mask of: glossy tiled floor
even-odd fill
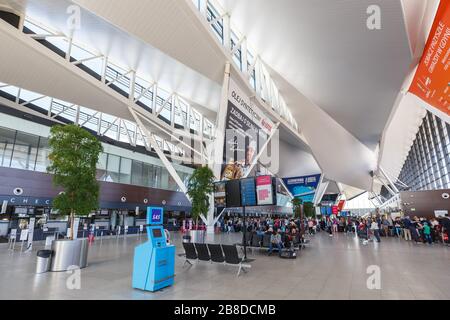
[[[228,266],[199,262],[190,267],[182,268],[184,260],[177,256],[175,285],[154,294],[131,289],[131,277],[133,249],[141,240],[135,237],[97,241],[90,249],[89,258],[90,266],[81,271],[81,290],[69,290],[65,284],[70,275],[64,272],[35,275],[35,252],[31,254],[8,251],[6,245],[0,245],[0,299],[450,299],[450,248],[437,245],[430,247],[426,245],[416,245],[397,239],[382,239],[381,244],[371,243],[363,247],[354,236],[341,234],[331,238],[323,232],[312,238],[311,246],[301,252],[297,260],[286,260],[256,252],[251,255],[255,260],[249,273],[236,277],[236,268]],[[367,268],[372,265],[380,266],[381,273],[381,290],[369,290],[366,284],[368,276]],[[214,236],[207,241],[221,243],[234,243],[238,241],[238,234]],[[183,252],[179,233],[174,236],[178,254]]]

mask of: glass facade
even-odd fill
[[[400,174],[399,179],[410,187],[412,191],[444,189],[450,188],[450,177],[449,173],[450,167],[450,125],[428,111],[427,114],[423,120]]]
[[[135,160],[115,154],[107,153],[101,153],[97,166],[97,179],[100,181],[119,183],[177,191],[180,191],[179,187],[171,177],[167,170],[162,166]],[[48,157],[50,151],[47,138],[1,127],[0,128],[0,166],[18,169],[42,172],[46,172],[46,168],[50,163]],[[190,176],[187,172],[178,172],[181,179],[186,183]]]

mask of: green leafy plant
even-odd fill
[[[291,201],[293,208],[294,217],[299,218],[301,218],[302,211],[302,207],[303,201],[299,198],[294,197]]]
[[[87,131],[75,125],[68,125],[62,126],[58,125],[51,128],[49,143],[51,150],[49,155],[50,165],[46,170],[53,175],[53,183],[56,187],[60,187],[64,190],[54,199],[53,204],[54,208],[59,210],[62,214],[70,214],[70,220],[71,230],[69,238],[73,239],[74,216],[83,216],[98,208],[99,185],[96,179],[96,167],[100,154],[103,150],[102,146],[98,139]]]
[[[315,215],[315,211],[313,203],[309,202],[308,202],[303,205],[303,209],[304,211],[305,217],[309,218],[313,218]]]
[[[213,192],[215,176],[209,167],[200,167],[195,169],[192,175],[189,180],[187,188],[187,193],[191,200],[192,204],[191,215],[192,219],[196,221],[196,226],[198,226],[198,219],[202,214],[206,215],[209,209],[210,203],[210,194]]]

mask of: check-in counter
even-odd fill
[[[48,229],[54,229],[56,232],[63,233],[67,232],[68,225],[68,221],[52,220],[48,220],[46,224]]]
[[[0,221],[0,237],[6,237],[8,235],[9,221]]]

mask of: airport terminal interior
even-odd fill
[[[0,300],[428,300],[450,300],[450,0],[0,0]]]

